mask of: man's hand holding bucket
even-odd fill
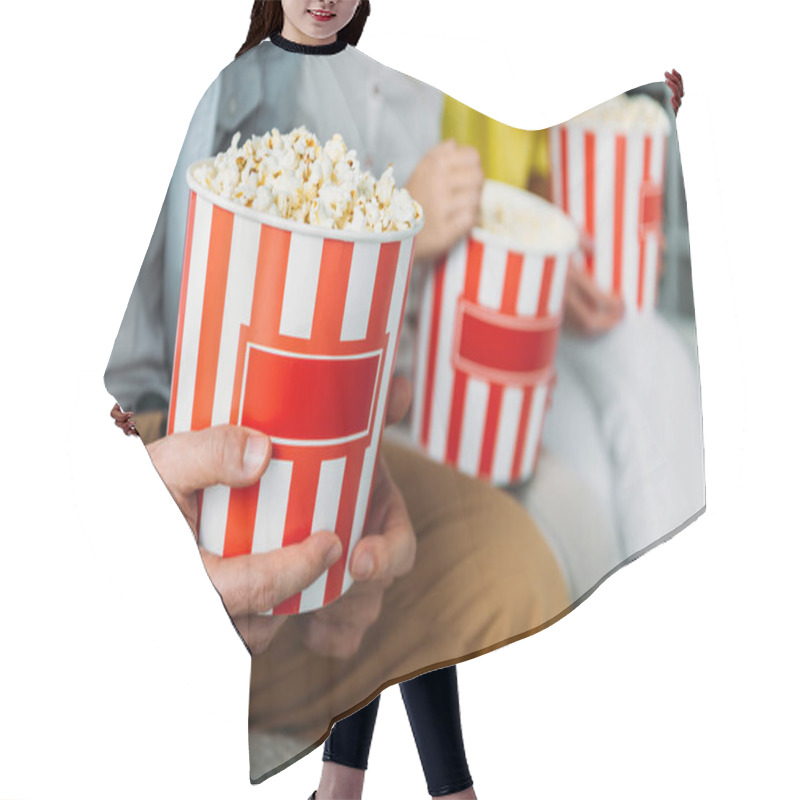
[[[393,579],[407,573],[413,565],[417,542],[403,500],[382,461],[376,473],[365,535],[354,549],[349,567],[356,583],[342,599],[312,614],[304,621],[307,645],[324,654],[345,657],[355,653],[367,628],[378,618],[384,592]],[[260,615],[313,583],[322,573],[342,557],[342,545],[335,533],[321,530],[300,543],[265,553],[223,558],[200,548],[204,565],[227,610],[249,650],[255,654],[265,651],[285,618]],[[148,445],[149,456],[197,538],[198,490],[218,484],[234,487],[250,486],[260,479],[269,464],[271,448],[268,436],[239,426],[221,425],[204,430],[170,435]],[[406,380],[395,380],[391,386],[386,423],[398,422],[405,415],[410,401],[410,388]]]

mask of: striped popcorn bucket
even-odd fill
[[[529,193],[492,181],[486,181],[481,203],[508,203],[525,210],[548,226],[546,246],[526,244],[476,228],[429,272],[423,288],[415,355],[412,431],[415,440],[430,457],[497,485],[514,484],[528,479],[535,470],[543,421],[554,376],[554,360],[561,324],[568,259],[577,247],[578,236],[574,224],[554,206]]]
[[[548,130],[551,156],[553,200],[594,240],[593,253],[586,255],[586,270],[600,288],[622,298],[628,311],[649,311],[655,307],[662,246],[662,214],[667,132],[658,126],[629,128],[607,124],[587,125],[585,121],[573,120]]]
[[[259,429],[272,438],[272,458],[260,482],[243,489],[216,485],[202,492],[199,528],[199,544],[217,555],[230,556],[270,551],[302,541],[318,530],[334,530],[342,541],[344,556],[311,586],[272,609],[271,614],[293,614],[317,609],[341,596],[352,583],[346,566],[365,525],[413,255],[414,238],[419,228],[385,234],[330,230],[267,216],[219,197],[193,180],[191,167],[187,176],[191,188],[168,428],[169,434],[228,423]]]

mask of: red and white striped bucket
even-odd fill
[[[202,492],[199,544],[218,555],[230,556],[269,551],[296,543],[319,530],[334,530],[343,542],[343,558],[308,588],[272,609],[272,614],[291,614],[317,609],[341,596],[352,583],[347,567],[352,550],[364,530],[413,256],[414,237],[421,227],[385,234],[328,230],[264,215],[217,196],[194,181],[191,167],[187,178],[191,187],[168,432],[196,430],[219,424],[237,424],[261,430],[272,438],[272,458],[259,483],[241,490],[218,485]]]
[[[668,124],[630,127],[608,123],[590,124],[578,117],[549,130],[553,199],[594,241],[594,251],[586,259],[586,270],[598,287],[622,298],[628,311],[649,311],[655,307],[661,258],[663,192]]]
[[[424,283],[415,353],[412,430],[415,440],[432,459],[457,467],[461,471],[502,486],[523,481],[532,476],[538,456],[542,425],[554,376],[554,359],[561,325],[568,260],[577,247],[578,235],[574,224],[553,205],[529,193],[492,181],[485,182],[482,204],[505,202],[530,211],[531,215],[548,223],[550,244],[545,247],[519,243],[477,227],[431,270]]]

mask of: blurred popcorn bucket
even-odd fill
[[[568,260],[577,247],[578,235],[575,225],[555,206],[529,193],[501,183],[486,181],[482,198],[483,219],[494,213],[490,209],[511,209],[517,231],[525,219],[533,236],[516,238],[477,227],[429,272],[424,283],[415,355],[412,430],[416,442],[432,458],[500,486],[526,481],[535,470],[543,421],[554,377],[554,362],[562,316]]]
[[[217,555],[230,556],[270,551],[302,541],[318,530],[334,530],[342,541],[344,556],[311,586],[270,611],[274,614],[291,614],[317,609],[341,596],[352,584],[347,567],[351,552],[364,530],[413,256],[414,237],[422,226],[385,234],[333,230],[271,217],[219,197],[193,180],[193,166],[186,175],[191,190],[176,343],[168,433],[196,430],[227,423],[259,429],[272,438],[272,458],[262,480],[246,489],[212,486],[201,494],[199,544]]]
[[[593,252],[587,255],[585,269],[600,288],[622,298],[628,311],[650,311],[655,307],[661,259],[663,190],[669,121],[664,111],[655,101],[642,95],[634,99],[624,95],[549,130],[553,199],[594,242]]]

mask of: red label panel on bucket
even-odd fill
[[[559,317],[521,317],[487,309],[462,298],[459,302],[456,318],[456,333],[454,343],[454,367],[488,380],[516,384],[534,383],[551,369],[554,362],[559,330]]]
[[[350,357],[312,357],[251,345],[248,349],[241,419],[241,425],[264,431],[274,439],[300,444],[336,443],[356,439],[369,434],[379,374],[381,351]]]
[[[663,195],[662,186],[647,181],[642,184],[640,199],[640,223],[643,234],[649,231],[660,232],[662,223],[662,213]]]

